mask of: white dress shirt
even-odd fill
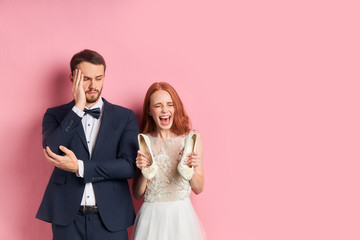
[[[97,119],[88,114],[86,114],[77,107],[75,106],[71,109],[80,117],[82,117],[82,123],[87,143],[90,154],[90,159],[91,161],[91,156],[95,145],[101,123],[103,103],[101,96],[97,103],[89,109],[100,108],[101,113],[99,119]],[[95,195],[92,183],[86,183],[81,203],[82,206],[92,206],[96,205]],[[77,176],[83,178],[84,176],[84,164],[82,160],[78,159],[78,171]],[[88,109],[87,107],[84,108]]]

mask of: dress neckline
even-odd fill
[[[187,135],[178,135],[174,137],[164,137],[166,138],[152,136],[151,134],[148,134],[148,136],[154,139],[161,140],[162,140],[176,139],[180,137],[184,137]]]

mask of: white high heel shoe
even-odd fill
[[[188,156],[185,155],[190,154],[195,151],[197,142],[197,134],[191,131],[185,139],[185,143],[182,157],[179,164],[177,168],[181,176],[187,181],[191,179],[194,173],[194,168],[184,164],[185,161],[187,157]]]
[[[151,149],[151,145],[149,137],[144,134],[139,134],[138,137],[138,141],[141,152],[142,151],[148,154],[150,154],[152,164],[149,167],[145,167],[141,169],[141,171],[143,175],[146,179],[150,180],[154,178],[157,172],[158,168],[157,164],[156,164],[154,156]]]

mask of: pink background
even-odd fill
[[[205,145],[205,188],[202,194],[192,196],[193,204],[211,240],[226,239],[259,240],[360,239],[359,149],[360,139],[359,88],[360,18],[358,1],[342,0],[335,1],[302,0],[296,1],[184,0],[180,1],[154,0],[122,1],[118,0],[54,1],[26,1],[0,0],[0,52],[2,111],[0,120],[1,190],[0,239],[15,240],[51,239],[51,226],[34,218],[53,167],[43,157],[41,146],[41,121],[46,108],[70,101],[69,60],[74,53],[86,48],[97,50],[106,58],[108,66],[103,94],[107,100],[133,109],[139,117],[145,91],[153,81],[168,81],[177,89],[193,122],[193,127],[203,134]],[[136,201],[137,210],[141,204]]]

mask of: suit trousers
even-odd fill
[[[110,240],[128,240],[128,235],[126,229],[121,231],[111,232],[106,229],[99,215],[97,214],[83,214],[79,211],[73,223],[67,226],[60,226],[52,223],[53,240]]]

